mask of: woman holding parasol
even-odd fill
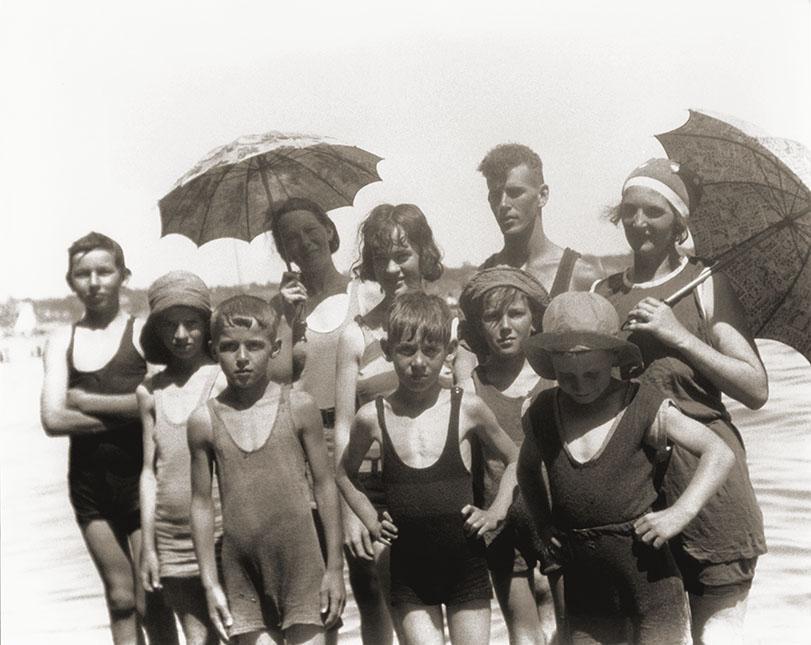
[[[724,274],[716,273],[670,306],[662,301],[692,281],[704,268],[700,261],[683,256],[678,246],[687,239],[689,217],[701,198],[701,179],[684,166],[666,159],[652,159],[633,171],[624,184],[621,203],[612,212],[611,221],[622,224],[633,253],[633,263],[627,270],[597,282],[591,289],[609,299],[626,322],[627,339],[640,347],[645,365],[638,379],[659,386],[687,415],[704,423],[721,437],[736,455],[736,464],[723,487],[671,546],[683,575],[691,606],[693,637],[696,643],[743,641],[743,624],[747,598],[758,556],[766,552],[762,516],[751,485],[743,442],[720,398],[723,393],[754,409],[762,406],[768,398],[768,381],[740,303]],[[663,479],[663,492],[667,501],[678,498],[698,465],[694,457],[675,447]]]

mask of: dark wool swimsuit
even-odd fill
[[[391,544],[391,604],[452,605],[479,599],[489,600],[492,596],[483,543],[479,538],[466,536],[461,510],[465,505],[473,503],[471,476],[462,460],[459,447],[459,414],[462,392],[458,387],[451,391],[451,413],[445,445],[438,460],[426,468],[413,468],[404,463],[397,454],[387,431],[382,397],[375,400],[383,441],[383,480],[389,512],[399,531],[397,539]]]
[[[674,559],[667,549],[658,550],[635,539],[633,522],[650,509],[658,495],[653,483],[657,449],[646,444],[646,437],[664,398],[654,387],[629,383],[627,406],[607,436],[601,449],[587,462],[579,462],[570,454],[562,440],[558,402],[559,388],[543,391],[528,411],[534,442],[547,467],[555,526],[564,532],[569,557],[563,569],[566,607],[573,637],[579,634],[607,643],[625,642],[628,620],[633,630],[632,642],[656,645],[683,642],[688,621],[683,586]]]
[[[140,526],[139,503],[139,481],[143,458],[142,422],[136,418],[113,415],[95,415],[108,429],[101,433],[70,436],[68,479],[70,498],[79,525],[83,527],[93,520],[106,519],[118,530],[130,533]],[[98,370],[86,372],[76,369],[73,359],[75,324],[72,330],[67,354],[68,376],[68,389],[78,388],[90,393],[106,395],[133,394],[146,375],[146,363],[134,346],[132,340],[134,319],[129,317],[116,353],[108,363]]]
[[[654,385],[676,404],[684,414],[704,424],[719,436],[734,453],[737,461],[724,483],[677,539],[671,540],[671,546],[681,567],[687,589],[692,593],[717,593],[734,590],[730,586],[751,585],[757,557],[766,552],[762,515],[750,480],[743,441],[722,402],[720,391],[675,350],[662,344],[650,333],[626,333],[627,339],[640,347],[645,368],[638,381]],[[661,300],[692,280],[704,268],[701,263],[691,260],[665,280],[647,285],[631,285],[621,273],[613,275],[598,284],[595,291],[613,303],[622,321],[641,299],[650,296]],[[672,504],[681,495],[696,471],[698,459],[686,450],[674,446],[662,487],[668,504]],[[689,332],[712,347],[712,342],[696,289],[671,307],[676,317]]]

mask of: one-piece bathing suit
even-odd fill
[[[310,503],[310,494],[305,472],[304,450],[296,433],[289,400],[289,386],[284,386],[270,432],[263,446],[251,451],[242,450],[231,433],[241,434],[235,426],[242,423],[241,415],[214,398],[206,402],[212,423],[214,447],[221,494],[223,522],[222,564],[226,595],[234,622],[230,631],[231,636],[266,629],[286,629],[295,624],[323,625],[320,612],[319,592],[325,570]],[[260,400],[256,405],[270,405]]]
[[[451,398],[451,413],[445,445],[438,460],[426,468],[411,468],[400,459],[390,439],[385,421],[383,397],[376,399],[378,421],[382,432],[383,480],[389,513],[398,529],[398,536],[391,546],[391,605],[406,603],[426,605],[452,605],[480,599],[489,599],[492,595],[483,542],[465,534],[462,507],[473,502],[471,477],[462,459],[459,447],[459,413],[462,391],[454,387]]]
[[[70,436],[68,480],[70,500],[78,523],[83,527],[97,519],[107,520],[117,529],[128,534],[140,527],[139,494],[139,481],[143,458],[142,424],[138,418],[115,415],[95,415],[108,430],[94,434]],[[132,342],[134,319],[129,317],[117,351],[108,363],[98,370],[84,372],[76,369],[73,359],[75,324],[72,329],[70,342],[67,350],[68,388],[78,388],[90,393],[106,395],[133,394],[146,375],[146,362]]]

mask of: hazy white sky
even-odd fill
[[[282,268],[266,238],[251,244],[217,241],[200,248],[182,237],[161,238],[157,203],[179,177],[211,149],[241,135],[274,129],[331,135],[385,157],[379,168],[383,181],[362,189],[353,207],[332,212],[344,241],[336,258],[343,269],[354,259],[355,228],[366,212],[380,201],[412,201],[424,209],[450,265],[480,261],[499,247],[500,237],[487,207],[485,184],[475,167],[489,147],[506,140],[527,143],[542,155],[551,197],[543,215],[548,232],[556,241],[589,252],[619,252],[626,248],[621,234],[599,218],[604,207],[616,201],[623,177],[640,162],[664,154],[652,135],[680,126],[691,106],[734,115],[772,134],[811,144],[811,6],[807,0],[635,2],[473,3],[403,2],[386,9],[383,2],[112,2],[7,0],[0,2],[0,129],[0,212],[4,226],[0,250],[0,298],[64,295],[65,250],[71,241],[93,228],[121,241],[137,287],[173,268],[189,268],[212,284],[277,279]]]

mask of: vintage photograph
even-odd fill
[[[588,644],[800,645],[811,630],[811,4],[808,0],[553,1],[283,3],[262,1],[22,2],[0,2],[2,250],[0,254],[0,640],[11,645],[282,645],[573,645]]]

